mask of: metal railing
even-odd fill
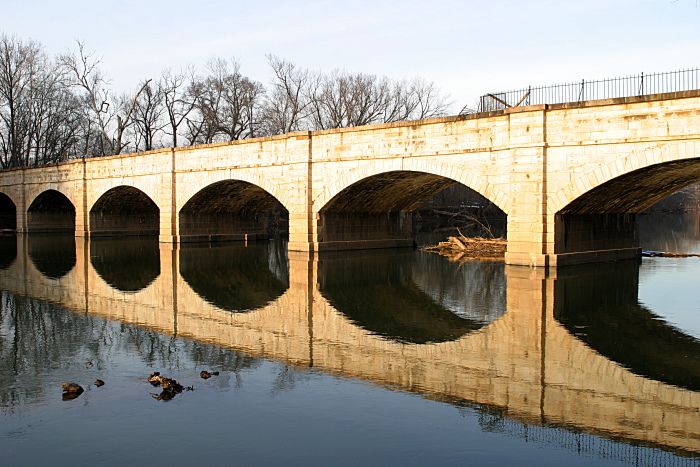
[[[474,110],[468,106],[462,109],[461,114],[495,111],[513,107],[543,104],[552,104],[578,102],[589,100],[607,99],[639,96],[662,93],[696,90],[700,89],[700,68],[696,68],[669,72],[644,74],[600,80],[582,81],[572,83],[526,88],[504,92],[488,93],[479,97],[478,108]]]

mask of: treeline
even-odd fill
[[[127,152],[228,141],[297,131],[347,127],[368,124],[427,118],[443,115],[448,105],[445,97],[432,83],[421,80],[393,80],[375,75],[340,71],[325,73],[308,70],[273,55],[267,56],[273,79],[266,85],[243,74],[237,60],[212,59],[201,72],[190,66],[180,71],[166,70],[158,77],[143,80],[133,92],[119,94],[110,89],[109,81],[100,70],[100,61],[79,42],[74,52],[53,57],[48,55],[40,43],[0,34],[0,165],[2,169],[45,165],[73,158],[113,155]]]

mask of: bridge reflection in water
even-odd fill
[[[556,272],[487,263],[449,264],[439,257],[417,252],[362,252],[322,255],[318,258],[287,251],[274,244],[189,246],[177,251],[145,240],[71,239],[72,245],[54,240],[47,249],[45,237],[4,237],[0,260],[0,283],[6,291],[56,303],[65,308],[251,354],[415,392],[460,406],[476,404],[483,408],[484,426],[516,434],[525,426],[553,426],[567,433],[587,433],[645,444],[691,456],[700,454],[700,342],[667,324],[637,302],[638,266],[637,262],[560,270]],[[57,244],[73,266],[53,261]]]

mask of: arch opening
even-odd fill
[[[555,214],[554,225],[555,236],[554,253],[561,254],[606,250],[629,251],[628,256],[636,256],[640,246],[639,215],[670,195],[700,180],[700,159],[690,159],[649,166],[612,179],[598,186],[578,197]]]
[[[454,180],[441,176],[423,172],[409,171],[390,171],[368,177],[348,186],[330,200],[319,212],[318,227],[318,240],[324,249],[376,248],[398,246],[410,246],[434,239],[431,233],[441,231],[445,237],[459,227],[468,231],[464,234],[485,235],[482,226],[494,227],[491,232],[496,236],[506,236],[506,214],[489,200],[470,188]]]
[[[277,237],[284,238],[288,235],[289,213],[279,200],[259,186],[241,180],[226,180],[211,184],[198,192],[181,208],[179,215],[179,230],[181,241],[186,242],[207,241],[268,239]]]
[[[5,195],[4,193],[0,193],[0,233],[14,233],[17,227],[16,220],[17,217],[16,206],[9,196]]]
[[[160,212],[158,207],[148,195],[136,188],[128,186],[120,186],[111,189],[104,193],[95,203],[90,212],[90,236],[157,236],[159,232]]]
[[[56,190],[49,189],[43,192],[36,197],[28,208],[27,215],[27,229],[29,232],[42,233],[73,233],[75,229],[75,220],[76,212],[73,203],[63,194]]]

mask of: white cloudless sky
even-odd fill
[[[473,104],[480,94],[535,85],[700,67],[700,6],[693,0],[487,1],[428,0],[282,1],[278,0],[236,1],[179,0],[69,1],[0,0],[0,32],[40,41],[51,54],[73,50],[77,38],[102,59],[102,69],[116,91],[134,90],[143,79],[157,77],[164,68],[179,69],[191,64],[201,69],[210,57],[237,57],[245,74],[264,83],[271,78],[264,54],[273,53],[307,68],[330,71],[336,68],[402,78],[421,77],[435,82],[452,100],[454,113],[466,104]]]

